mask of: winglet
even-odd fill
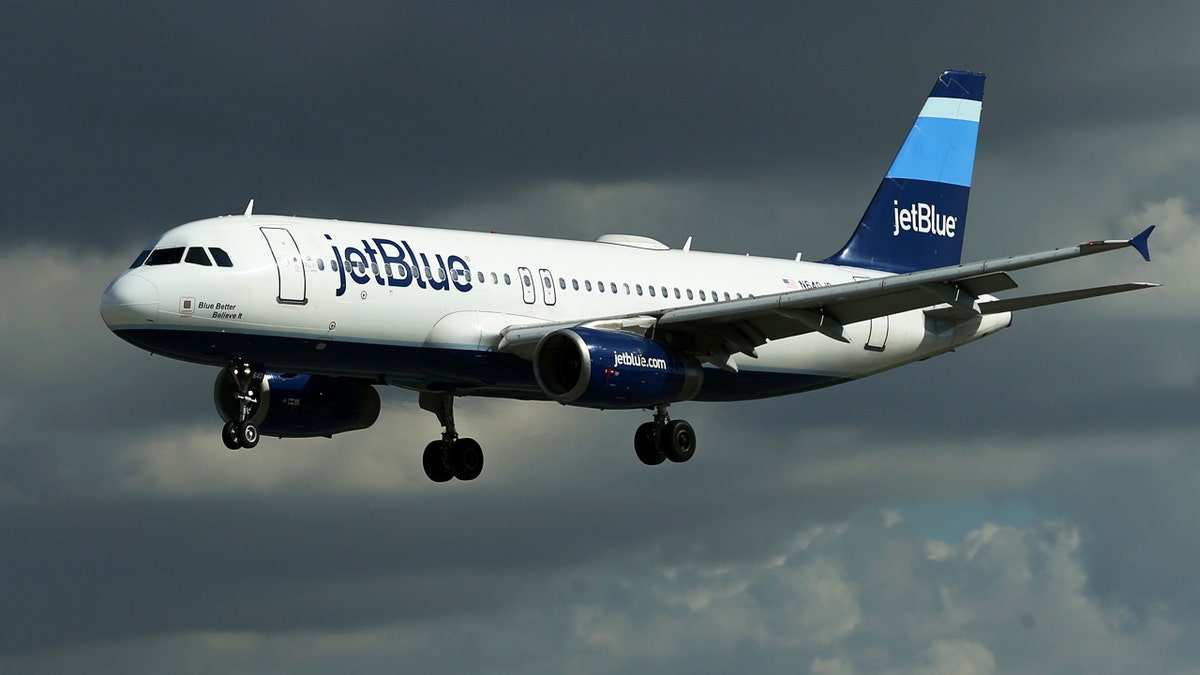
[[[1129,245],[1135,248],[1148,263],[1151,260],[1148,245],[1148,239],[1156,226],[1152,225],[1128,241]]]
[[[252,197],[249,202],[244,213],[245,216],[251,216],[253,211],[254,200]]]

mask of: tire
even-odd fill
[[[450,464],[453,469],[454,477],[462,481],[471,481],[478,477],[482,471],[484,459],[481,447],[473,438],[460,438],[453,443],[450,448]]]
[[[256,425],[251,422],[247,421],[240,423],[237,427],[237,437],[240,442],[242,447],[248,449],[254,448],[259,443],[259,432]]]
[[[225,424],[222,430],[222,440],[225,446],[231,451],[236,451],[242,448],[241,443],[237,433],[237,423],[230,421]]]
[[[659,441],[659,434],[657,426],[654,422],[646,422],[638,427],[634,436],[634,447],[639,460],[646,465],[652,466],[660,464],[666,459],[666,455]]]
[[[449,481],[455,476],[449,461],[449,444],[441,440],[436,440],[429,443],[426,447],[423,454],[423,468],[428,478],[433,482],[442,483]]]
[[[687,422],[683,420],[674,420],[667,424],[665,431],[664,446],[666,457],[673,462],[680,463],[688,461],[694,455],[696,448],[696,439],[693,427]]]

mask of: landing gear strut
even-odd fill
[[[419,396],[419,404],[421,408],[435,414],[444,430],[441,439],[430,442],[426,447],[423,454],[423,467],[428,478],[435,482],[446,482],[453,478],[464,481],[473,480],[479,476],[483,467],[483,453],[481,447],[473,438],[460,438],[456,432],[453,415],[453,394],[444,392],[421,392]]]
[[[222,439],[226,447],[232,451],[244,448],[249,449],[255,447],[259,440],[259,432],[256,425],[250,419],[259,404],[258,395],[263,375],[262,371],[257,371],[249,363],[230,364],[227,369],[236,385],[237,390],[235,397],[238,403],[237,419],[226,422],[222,431]]]
[[[695,453],[696,439],[693,427],[684,420],[670,420],[667,410],[667,404],[655,406],[654,420],[640,425],[634,434],[634,445],[637,456],[646,465],[659,465],[666,459],[679,463],[688,461]]]

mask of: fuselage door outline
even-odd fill
[[[265,238],[276,262],[278,278],[278,288],[277,303],[303,305],[307,303],[306,290],[306,273],[298,247],[290,231],[284,228],[272,227],[259,227]]]
[[[536,290],[534,286],[534,279],[532,273],[528,267],[518,267],[518,280],[522,288],[523,300],[526,304],[534,304],[536,301]]]
[[[539,271],[539,275],[542,286],[544,303],[548,306],[552,306],[556,304],[556,291],[554,285],[554,278],[550,271],[542,267]]]
[[[869,324],[868,336],[864,348],[866,351],[883,352],[886,347],[886,342],[890,327],[889,317],[885,315],[868,320]],[[864,281],[869,279],[869,277],[859,276],[853,276],[854,281]]]

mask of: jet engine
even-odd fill
[[[538,385],[553,400],[572,405],[599,408],[642,408],[694,398],[702,385],[703,372],[697,361],[653,340],[622,332],[584,328],[569,328],[552,332],[540,340],[534,355],[534,372]]]
[[[380,412],[380,399],[373,386],[362,380],[315,375],[267,372],[256,390],[257,404],[251,412],[249,421],[256,425],[261,434],[279,437],[329,437],[333,434],[368,428],[377,420]],[[239,403],[237,398],[238,388],[228,369],[223,369],[214,384],[214,400],[218,413],[226,422],[238,421]]]

